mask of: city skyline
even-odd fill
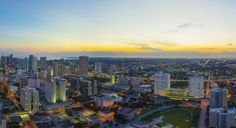
[[[84,55],[95,57],[127,57],[162,58],[236,58],[235,49],[236,34],[234,25],[236,17],[234,14],[235,10],[235,1],[231,0],[227,1],[201,1],[185,0],[180,2],[167,0],[165,1],[156,1],[152,0],[146,1],[133,0],[129,1],[110,1],[106,0],[96,1],[72,1],[68,2],[62,1],[21,1],[21,2],[13,0],[15,2],[5,1],[0,3],[0,50],[2,55],[12,53],[18,56],[28,56],[28,54],[34,54],[40,56],[49,56],[49,58],[57,58]]]

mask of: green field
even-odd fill
[[[192,120],[194,116],[192,111],[188,109],[187,109],[177,108],[179,109],[174,109],[163,111],[159,111],[152,114],[152,115],[145,118],[144,119],[145,121],[149,121],[149,122],[156,118],[161,117],[163,117],[162,121],[163,121],[162,123],[158,124],[158,125],[163,127],[168,125],[172,125],[175,128],[188,128],[192,127]]]

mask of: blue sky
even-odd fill
[[[174,53],[184,53],[180,56],[187,57],[187,53],[191,53],[192,57],[205,57],[201,54],[208,54],[214,57],[222,56],[224,57],[236,57],[234,54],[228,55],[236,50],[236,29],[235,25],[236,21],[236,1],[232,0],[183,0],[179,1],[175,0],[72,0],[68,1],[62,0],[36,0],[32,1],[28,0],[5,0],[0,2],[0,50],[4,53],[16,52],[22,54],[34,53],[40,55],[63,55],[63,53],[74,55],[74,53],[96,55],[92,53],[105,53],[112,56],[124,56],[123,53],[128,57],[136,55],[146,55],[143,57],[152,57],[157,54],[161,57],[167,54],[171,56]]]

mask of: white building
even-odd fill
[[[234,126],[235,120],[235,116],[234,112],[236,111],[230,109],[226,110],[228,109],[218,108],[210,108],[209,117],[209,127],[220,128],[232,128],[230,127]]]
[[[154,75],[154,94],[159,95],[163,95],[163,91],[169,89],[170,89],[170,74],[161,72],[157,73]]]
[[[51,103],[56,103],[58,101],[66,101],[66,81],[65,79],[53,78],[49,81],[45,81],[45,96],[47,101]]]
[[[120,97],[116,94],[109,94],[111,95],[103,96],[98,96],[94,97],[94,100],[97,106],[104,107],[111,107],[114,103],[119,102],[120,102],[124,99],[121,97]]]
[[[96,62],[95,65],[95,72],[98,73],[102,73],[103,72],[102,69],[103,71],[102,63],[100,62]]]
[[[190,95],[191,96],[198,98],[204,97],[204,78],[202,77],[191,77],[189,81],[189,85]]]
[[[215,88],[213,88],[210,93],[210,107],[213,108],[227,108],[227,89]]]
[[[39,107],[39,92],[34,88],[24,87],[26,88],[22,88],[21,90],[20,103],[24,110],[29,112],[32,113],[37,112]]]

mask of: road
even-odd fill
[[[206,114],[206,110],[204,107],[201,111],[200,116],[198,127],[199,128],[206,128],[205,124]]]
[[[200,106],[201,108],[200,118],[199,121],[198,128],[206,128],[205,123],[207,111],[207,108],[209,104],[209,100],[207,99],[202,99],[201,102]]]

